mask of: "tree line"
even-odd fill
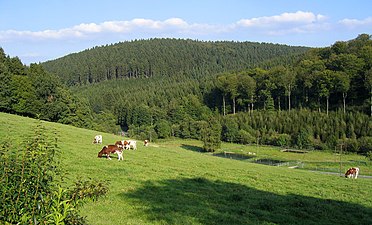
[[[91,129],[106,130],[110,127],[115,126],[115,119],[104,118],[100,115],[94,114],[90,107],[89,102],[84,97],[78,97],[69,90],[60,80],[58,76],[48,72],[39,64],[32,64],[28,66],[23,65],[21,61],[18,57],[13,57],[7,56],[2,48],[0,48],[0,111],[3,112],[16,114],[44,120],[77,126]]]
[[[256,68],[238,72],[231,72],[220,74],[217,78],[217,82],[216,86],[218,90],[222,95],[223,109],[224,115],[226,112],[226,98],[229,100],[232,113],[236,113],[236,110],[245,111],[253,110],[254,106],[265,109],[290,110],[293,108],[308,108],[312,110],[324,111],[328,114],[330,108],[334,110],[340,109],[345,113],[347,109],[359,111],[372,115],[372,106],[371,102],[372,92],[372,41],[369,35],[360,35],[356,39],[346,42],[337,42],[329,48],[310,49],[306,54],[293,64],[287,65],[274,66],[269,69]]]

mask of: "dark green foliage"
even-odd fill
[[[11,111],[11,107],[12,101],[11,97],[12,95],[12,88],[11,84],[12,80],[11,74],[9,71],[9,67],[7,62],[7,58],[2,48],[0,48],[0,110],[8,112]]]
[[[106,126],[102,128],[102,124],[107,124],[106,121],[100,119],[100,115],[93,113],[84,97],[78,98],[59,81],[59,77],[46,72],[40,64],[32,64],[28,67],[23,65],[17,57],[13,58],[7,57],[0,47],[0,111],[5,112],[18,114],[44,120],[74,125],[80,127],[105,130],[110,131]],[[111,127],[115,127],[115,123],[108,123]],[[98,120],[98,123],[93,122]]]
[[[59,75],[64,83],[70,86],[101,82],[107,80],[114,80],[126,78],[146,78],[158,76],[172,77],[179,74],[195,77],[200,77],[203,73],[212,74],[220,72],[243,69],[256,66],[261,63],[278,57],[287,58],[291,61],[290,58],[305,52],[308,49],[304,47],[295,47],[265,43],[241,42],[230,42],[226,41],[218,42],[206,42],[190,40],[174,39],[151,39],[147,40],[138,40],[119,43],[107,46],[95,47],[82,52],[69,55],[59,59],[43,63],[43,65],[48,71]],[[279,64],[272,60],[271,64]]]
[[[358,139],[360,153],[361,152],[365,154],[369,152],[371,152],[372,148],[372,137],[370,136],[366,137],[362,137]]]
[[[372,151],[370,151],[366,153],[366,157],[371,161],[372,161]]]
[[[279,134],[275,132],[276,133],[271,134],[271,135],[268,139],[268,143],[271,145],[283,147],[291,146],[292,144],[291,138],[292,139],[291,135],[287,134]]]
[[[57,152],[56,144],[47,140],[43,136],[44,131],[42,127],[38,127],[35,138],[27,138],[25,142],[16,147],[9,143],[3,143],[1,147],[1,165],[0,169],[1,177],[1,211],[0,221],[9,222],[43,221],[47,214],[47,209],[51,196],[52,191],[55,187],[53,180],[54,176],[58,173],[55,156]]]
[[[245,130],[241,129],[240,131],[239,129],[238,136],[238,142],[242,144],[251,144],[255,143],[256,139],[252,134]]]
[[[249,45],[246,43],[208,43],[185,40],[161,39],[120,43],[116,45],[96,48],[43,64],[48,68],[58,68],[59,63],[84,56],[88,56],[83,61],[93,63],[95,54],[101,53],[108,56],[122,58],[122,61],[111,60],[111,64],[119,63],[128,64],[124,59],[128,53],[136,59],[129,62],[145,66],[132,67],[140,69],[135,72],[128,70],[129,75],[114,76],[98,84],[102,80],[93,78],[95,85],[73,87],[72,91],[83,98],[87,98],[95,114],[104,111],[114,112],[118,117],[118,123],[124,131],[131,127],[131,135],[146,136],[144,130],[154,129],[158,120],[165,120],[170,123],[171,133],[175,137],[200,139],[200,121],[207,121],[213,111],[224,115],[263,109],[275,112],[269,116],[262,115],[252,118],[250,125],[254,131],[238,128],[231,123],[222,122],[223,128],[222,137],[224,141],[250,143],[253,135],[257,141],[257,131],[262,143],[284,146],[291,145],[307,146],[321,149],[334,147],[340,138],[350,138],[354,140],[364,136],[369,136],[370,130],[369,125],[362,120],[347,122],[347,118],[334,120],[323,114],[314,114],[309,117],[297,113],[291,114],[284,113],[285,120],[276,118],[275,110],[289,110],[305,108],[314,111],[327,112],[342,109],[343,113],[367,110],[369,85],[363,85],[362,79],[368,79],[368,73],[364,72],[364,68],[369,71],[371,57],[367,47],[371,45],[371,40],[358,38],[348,42],[338,43],[330,48],[312,49],[302,56],[293,57],[290,65],[284,63],[272,64],[265,64],[264,69],[251,67],[259,64],[252,63],[248,66],[238,60],[231,64],[238,67],[213,67],[213,61],[206,61],[202,66],[186,55],[191,54],[203,61],[205,56],[211,57],[215,53],[207,52],[217,46]],[[141,47],[148,46],[154,53],[162,49],[173,57],[158,65],[151,64],[152,76],[146,76],[140,71],[146,67],[148,61],[134,57],[137,53],[132,50],[120,56],[115,55],[125,49],[130,50],[134,46]],[[311,135],[306,142],[300,134],[301,128],[311,125]],[[313,123],[316,116],[324,123]],[[184,59],[174,62],[177,57],[183,55]],[[170,53],[178,48],[179,55]],[[96,62],[96,68],[100,67],[100,62]],[[184,68],[190,61],[192,66]],[[209,50],[200,50],[207,46]],[[343,62],[350,59],[351,63]],[[193,68],[192,72],[187,68]],[[163,57],[162,53],[158,57]]]
[[[228,142],[237,142],[239,138],[239,128],[238,124],[234,118],[230,116],[226,116],[223,121],[222,124],[222,140]]]
[[[49,140],[46,130],[39,124],[35,130],[35,136],[32,138],[25,138],[24,142],[16,146],[9,142],[1,143],[0,152],[0,179],[1,183],[0,194],[1,198],[0,211],[0,223],[21,224],[86,224],[85,219],[78,214],[78,208],[81,204],[82,199],[89,198],[94,200],[103,195],[107,192],[107,184],[99,181],[89,182],[78,181],[71,190],[64,189],[60,187],[62,174],[58,162],[59,150],[57,146],[56,140]]]
[[[221,134],[222,128],[219,121],[216,118],[212,117],[206,122],[203,122],[201,128],[201,133],[203,144],[203,148],[205,151],[212,152],[220,148],[221,144]]]
[[[239,113],[232,117],[229,117],[229,124],[238,123],[238,129],[246,131],[251,136],[257,137],[257,131],[260,135],[260,143],[265,144],[281,146],[296,146],[300,148],[329,149],[334,149],[340,140],[344,142],[347,149],[353,152],[364,153],[372,149],[370,137],[371,127],[370,116],[360,113],[356,113],[330,112],[328,116],[324,113],[313,112],[306,110],[296,110],[276,112],[270,112],[257,110],[249,113]],[[228,135],[229,131],[225,134],[223,131],[222,136]],[[345,137],[349,132],[352,137]],[[243,134],[240,130],[238,134]]]
[[[46,73],[40,65],[32,65],[23,73],[18,62],[4,55],[0,69],[4,88],[12,87],[8,90],[0,90],[1,110],[20,113],[58,122],[116,133],[120,128],[128,132],[134,138],[147,139],[166,138],[170,136],[185,138],[203,139],[205,124],[212,117],[219,118],[219,114],[232,114],[218,120],[222,128],[221,137],[223,141],[242,143],[256,143],[303,148],[326,149],[333,149],[343,142],[347,151],[364,153],[370,150],[368,139],[372,134],[370,117],[366,116],[371,106],[372,42],[369,35],[360,35],[356,39],[346,42],[338,42],[328,48],[310,49],[304,54],[300,54],[304,49],[285,46],[242,42],[201,42],[188,40],[156,39],[126,42],[104,47],[98,47],[42,64],[50,71],[54,71],[66,84],[71,85],[70,90],[65,89],[53,75]],[[272,62],[265,61],[275,58]]]
[[[350,152],[357,153],[355,152],[360,152],[359,150],[360,148],[359,143],[357,139],[352,138],[350,139],[346,139],[345,142],[345,151]]]
[[[155,126],[155,130],[159,138],[168,138],[171,134],[171,127],[168,121],[167,121],[163,119],[157,122]]]
[[[295,136],[295,141],[294,143],[299,149],[308,148],[311,146],[310,137],[311,139],[311,134],[308,130],[303,128],[304,129],[301,129],[299,133]]]

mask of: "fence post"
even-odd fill
[[[340,146],[341,151],[340,152],[340,178],[342,175],[342,171],[341,173],[342,169],[342,155],[343,147],[343,143],[341,143]]]

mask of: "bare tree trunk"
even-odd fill
[[[329,103],[329,96],[327,96],[326,99],[326,113],[328,117]]]
[[[289,83],[288,88],[288,110],[291,111],[291,86]]]
[[[254,103],[253,103],[253,95],[251,96],[251,111],[253,112],[254,109]],[[372,113],[372,105],[371,105],[371,113]],[[371,103],[372,104],[372,103]]]
[[[288,101],[289,105],[289,111],[291,111],[291,90],[289,90],[288,95],[288,100],[289,102]]]
[[[226,113],[226,107],[225,96],[223,96],[223,114],[225,117]]]
[[[231,99],[233,100],[233,113],[234,115],[236,111],[235,108],[235,98]]]
[[[318,96],[318,110],[320,114],[321,111],[320,98]]]
[[[343,93],[343,109],[344,115],[346,112],[346,98],[347,94],[345,93]]]

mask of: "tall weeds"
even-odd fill
[[[45,129],[39,122],[35,129],[34,137],[25,137],[23,141],[19,144],[9,141],[0,144],[0,181],[1,185],[0,190],[1,201],[0,208],[0,224],[87,224],[84,218],[79,216],[77,208],[82,204],[81,200],[87,197],[94,200],[99,196],[104,195],[108,189],[106,183],[98,181],[86,181],[86,184],[77,188],[77,184],[69,189],[65,189],[61,188],[61,175],[63,174],[59,168],[58,158],[59,150],[57,144],[57,137],[53,140],[49,138]],[[83,192],[89,186],[90,195],[76,195],[77,191]]]

